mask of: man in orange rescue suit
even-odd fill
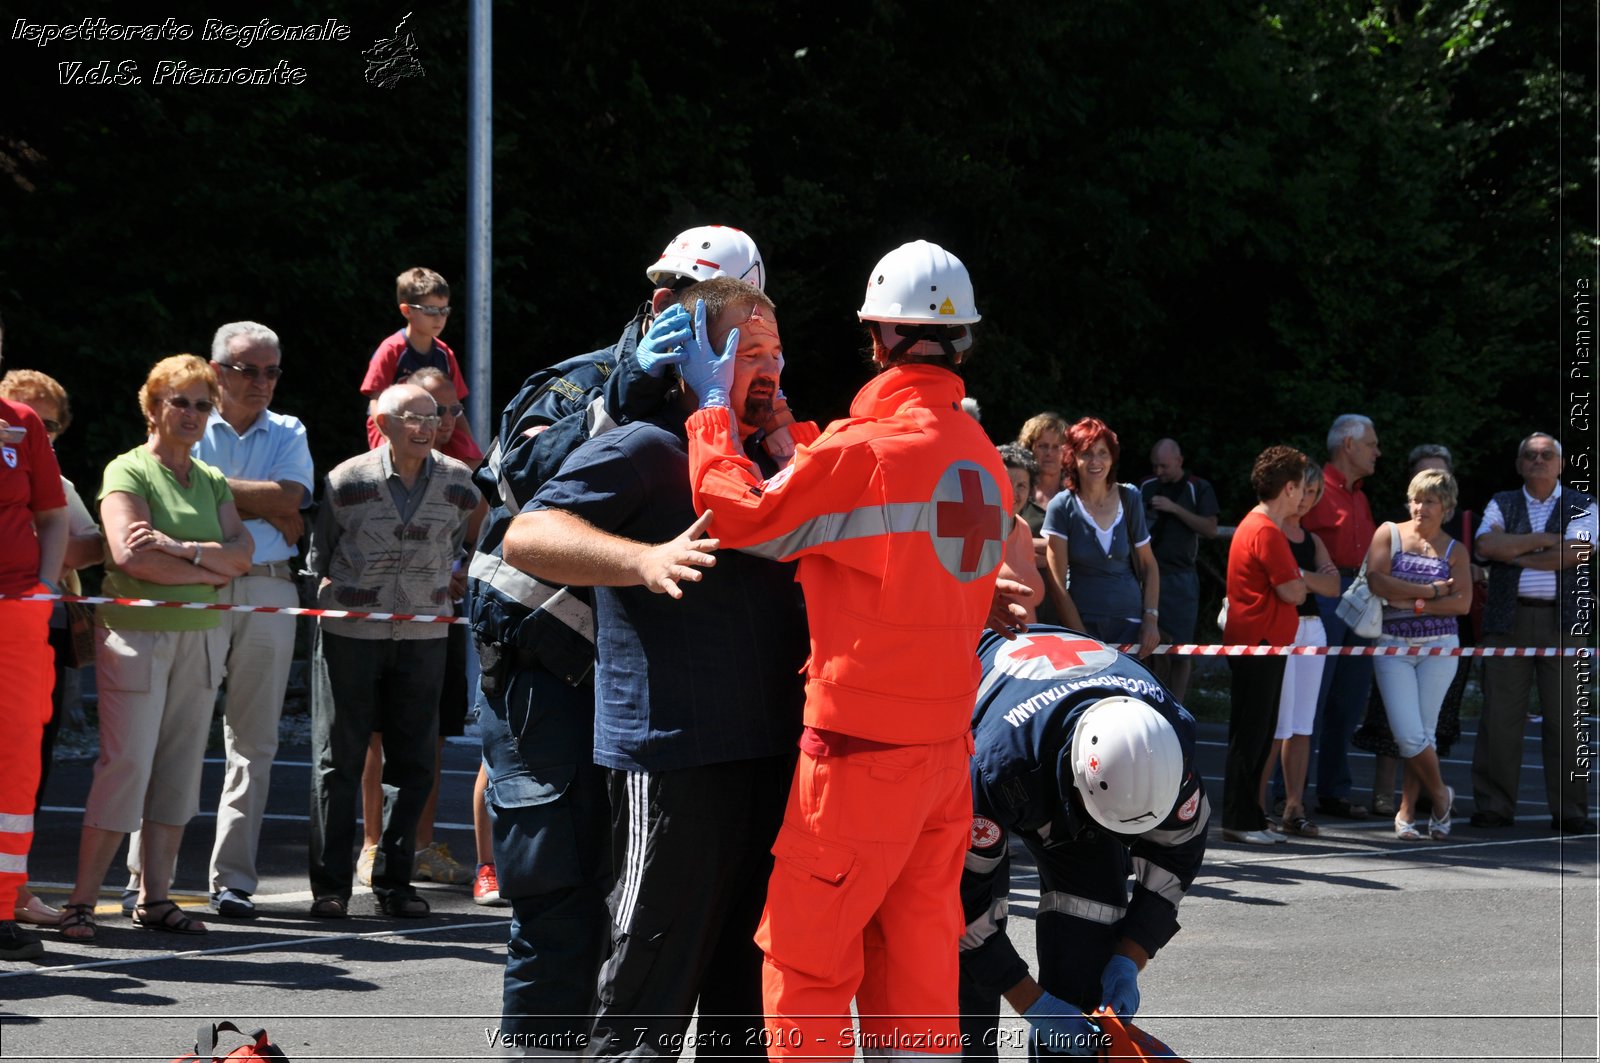
[[[857,394],[848,419],[835,423],[768,481],[742,456],[726,405],[732,353],[697,341],[682,368],[702,407],[688,419],[691,478],[697,508],[712,510],[711,532],[722,544],[776,559],[796,559],[808,610],[811,647],[799,761],[774,853],[776,860],[756,941],[762,949],[767,1052],[773,1059],[848,1059],[855,1053],[959,1055],[958,943],[964,927],[959,888],[970,820],[970,716],[981,673],[974,648],[989,616],[1012,509],[1009,480],[992,443],[960,405],[965,389],[955,369],[969,353],[978,313],[968,272],[955,255],[919,240],[883,256],[869,279],[859,318],[868,324],[878,375]],[[851,1028],[851,998],[860,1013],[860,1035]]]

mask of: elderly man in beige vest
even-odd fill
[[[373,867],[372,887],[380,911],[393,917],[417,918],[430,910],[411,884],[415,829],[431,788],[439,695],[444,669],[446,628],[438,624],[322,618],[319,623],[316,667],[323,673],[313,685],[312,722],[313,795],[310,846],[311,915],[324,918],[345,918],[352,887],[358,789],[369,735],[381,729],[385,759],[382,839]],[[460,593],[451,566],[461,556],[468,520],[480,501],[467,465],[432,450],[440,419],[434,399],[421,387],[400,383],[379,394],[375,419],[386,445],[340,464],[328,474],[310,551],[310,567],[321,579],[317,601],[323,608],[447,616]]]

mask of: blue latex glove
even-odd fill
[[[661,379],[667,366],[681,364],[687,356],[686,344],[692,339],[692,322],[686,309],[676,302],[656,317],[637,346],[635,357],[642,370],[653,378]]]
[[[1138,967],[1131,958],[1120,954],[1112,957],[1104,969],[1102,975],[1102,998],[1101,1007],[1111,1010],[1121,1019],[1131,1019],[1137,1012],[1140,1001],[1140,994],[1137,983]]]
[[[704,300],[697,300],[693,318],[694,324],[693,335],[685,347],[686,355],[680,370],[685,381],[698,397],[700,408],[715,406],[727,407],[734,373],[735,357],[740,333],[737,327],[731,331],[719,356],[713,349],[706,325]]]
[[[1080,1011],[1068,1003],[1046,992],[1022,1014],[1038,1035],[1041,1047],[1059,1055],[1094,1057],[1098,1054],[1101,1043],[1099,1027]]]

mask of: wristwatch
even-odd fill
[[[1158,620],[1160,614],[1157,608],[1146,607],[1143,611],[1145,615],[1147,615]]]

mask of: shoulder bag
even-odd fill
[[[1335,610],[1337,616],[1345,622],[1353,633],[1364,638],[1373,638],[1381,634],[1383,609],[1386,603],[1372,591],[1367,579],[1367,562],[1365,558],[1352,584],[1343,592]],[[1399,543],[1398,528],[1390,523],[1391,557],[1398,553]]]

